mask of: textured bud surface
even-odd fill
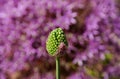
[[[52,31],[51,32],[48,37],[46,44],[46,48],[49,54],[53,56],[55,55],[59,45],[61,45],[59,44],[63,42],[66,46],[67,45],[67,41],[63,31],[61,28],[58,28]]]

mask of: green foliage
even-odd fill
[[[105,60],[103,62],[104,66],[105,65],[109,64],[113,57],[114,56],[110,53],[106,53],[105,56]]]
[[[110,53],[106,53],[105,56],[106,61],[107,60],[111,60],[113,57],[114,56]]]
[[[91,76],[95,77],[99,76],[99,72],[97,70],[88,68],[85,68],[87,74]]]
[[[61,28],[56,28],[58,29],[54,29],[53,32],[52,30],[48,37],[46,44],[46,48],[49,54],[53,56],[55,55],[57,50],[60,43],[62,42],[67,45],[67,41],[63,31]]]

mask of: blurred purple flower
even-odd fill
[[[112,51],[120,52],[119,50],[117,50],[114,48],[120,48],[120,42],[119,44],[120,36],[120,23],[119,12],[116,6],[116,0],[63,0],[13,0],[0,0],[0,79],[5,79],[5,75],[7,72],[10,73],[16,71],[23,70],[26,62],[32,63],[33,60],[43,58],[41,57],[47,58],[48,56],[46,53],[45,46],[45,42],[49,32],[53,29],[57,27],[61,27],[63,29],[67,31],[67,36],[69,43],[68,49],[67,52],[70,57],[73,57],[73,60],[74,64],[79,64],[79,66],[84,66],[83,60],[84,61],[89,61],[89,59],[95,58],[97,53],[98,54],[98,58],[103,57],[100,59],[104,59],[104,53],[108,52],[112,52],[111,49],[115,49],[114,50]],[[80,13],[75,11],[78,10],[86,10],[86,6],[90,5],[89,6],[90,10],[86,16],[81,20],[84,20],[84,25],[79,24],[75,18],[79,16],[79,14]],[[90,79],[89,77],[87,78],[85,74],[77,72],[72,75],[69,79],[80,79],[79,76],[82,79]],[[53,75],[46,73],[46,74],[44,78],[54,79]],[[71,24],[77,24],[77,26],[73,26],[71,30]],[[81,29],[75,29],[79,27],[85,28],[85,30]],[[109,44],[112,40],[113,44]],[[74,32],[70,31],[74,29]],[[82,15],[82,11],[81,13],[80,15]],[[83,31],[83,33],[80,32]]]

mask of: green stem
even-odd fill
[[[59,57],[56,57],[56,79],[60,79],[60,62]]]

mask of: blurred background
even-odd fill
[[[120,0],[0,0],[0,79],[55,79],[55,61],[54,57],[49,56],[46,50],[46,40],[50,31],[58,27],[62,28],[66,35],[69,44],[65,54],[61,57],[60,61],[61,73],[61,79],[120,79]]]

